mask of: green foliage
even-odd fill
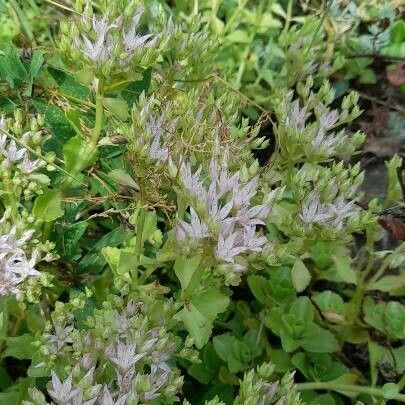
[[[357,128],[364,104],[355,88],[360,84],[362,91],[380,81],[377,61],[391,59],[394,72],[403,53],[405,25],[396,13],[394,1],[318,2],[222,0],[182,1],[132,0],[59,2],[0,0],[0,297],[0,402],[30,405],[61,404],[120,404],[291,405],[376,404],[391,400],[403,403],[405,315],[403,302],[405,243],[381,250],[385,213],[391,217],[388,228],[395,237],[401,235],[394,209],[402,207],[401,156],[386,161],[388,186],[385,197],[363,204],[360,188],[365,176],[356,157],[366,137]]]

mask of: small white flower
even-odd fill
[[[182,220],[179,220],[175,229],[176,237],[178,241],[184,241],[188,239],[195,240],[203,239],[209,236],[208,226],[200,219],[194,209],[190,206],[190,224]]]
[[[0,259],[0,295],[7,295],[11,294],[19,296],[20,292],[18,286],[22,281],[14,274],[8,271],[7,270],[7,266],[4,259]]]
[[[40,160],[31,161],[29,158],[28,154],[27,152],[24,156],[24,158],[20,165],[22,172],[29,174],[33,172],[39,168],[41,163]]]
[[[17,143],[13,140],[9,143],[8,148],[2,148],[4,149],[0,151],[6,159],[10,162],[15,162],[19,161],[23,158],[26,153],[26,149],[24,148],[19,149],[16,144]]]
[[[320,115],[319,119],[319,123],[320,127],[326,129],[324,130],[329,130],[333,128],[337,121],[339,117],[339,112],[338,110],[334,110],[330,111],[326,110],[323,114]]]
[[[287,100],[285,101],[286,105],[285,107],[288,112],[286,119],[286,127],[291,126],[295,130],[300,132],[304,131],[306,125],[306,121],[308,114],[305,107],[301,108],[300,107],[298,99],[291,103]]]
[[[69,343],[73,343],[73,341],[70,335],[73,330],[73,325],[63,328],[60,324],[56,324],[54,328],[54,334],[49,334],[45,335],[45,337],[49,343],[57,345],[56,346],[56,350],[59,351],[65,344]]]
[[[95,39],[93,43],[86,35],[82,34],[82,38],[83,42],[81,44],[78,38],[74,41],[74,45],[82,50],[83,53],[88,59],[97,64],[106,62],[112,55],[114,49],[114,45],[112,37],[109,32],[112,28],[119,28],[121,24],[121,18],[117,18],[112,24],[108,24],[108,13],[101,18],[102,19],[93,18],[92,26]]]
[[[159,371],[169,372],[171,370],[167,362],[171,359],[172,355],[175,350],[175,345],[164,351],[156,351],[152,352],[152,356],[151,374],[155,374]]]
[[[200,179],[200,174],[203,168],[200,166],[195,173],[192,173],[191,166],[189,163],[185,163],[183,162],[180,168],[180,180],[182,181],[183,185],[192,195],[202,197],[202,198],[206,195],[206,191]]]
[[[245,227],[243,233],[243,244],[247,249],[248,250],[254,252],[259,252],[262,250],[262,246],[266,244],[268,241],[266,237],[264,236],[257,236],[257,234],[254,227]]]
[[[4,155],[5,151],[6,153],[5,148],[7,140],[7,137],[4,133],[3,135],[0,131],[0,153]]]
[[[303,202],[301,210],[300,217],[303,222],[308,224],[317,223],[326,223],[332,216],[332,214],[328,208],[321,203],[318,193],[316,191],[312,191],[306,200]]]
[[[40,274],[35,268],[36,263],[38,258],[38,254],[35,250],[30,258],[28,258],[23,248],[28,241],[33,236],[34,230],[28,230],[23,233],[20,238],[16,238],[16,228],[12,228],[8,233],[0,236],[0,295],[5,295],[10,293],[18,295],[21,293],[17,286],[30,276],[37,276]]]
[[[24,280],[30,276],[38,276],[41,274],[34,268],[37,260],[37,254],[34,253],[29,261],[25,256],[15,255],[11,256],[9,260],[10,263],[13,263],[9,270],[16,274],[23,280]]]
[[[249,206],[251,199],[257,194],[258,178],[256,177],[252,179],[247,183],[242,185],[233,190],[233,202],[236,209]]]
[[[101,399],[100,405],[125,405],[126,400],[128,396],[128,394],[123,395],[115,401],[114,401],[112,396],[106,385],[104,385],[103,393],[103,397]]]
[[[72,375],[70,375],[63,383],[54,371],[51,372],[52,380],[52,388],[47,390],[49,394],[55,402],[59,405],[67,405],[74,397],[80,393],[81,388],[73,389],[72,384]]]
[[[136,353],[136,347],[135,343],[123,343],[118,341],[111,349],[111,353],[107,353],[108,358],[115,364],[117,365],[122,372],[125,372],[132,368],[136,363],[146,355],[146,353]]]
[[[249,249],[247,247],[242,245],[243,238],[243,234],[240,230],[226,236],[221,234],[219,235],[215,255],[218,260],[227,262],[234,263],[235,257]]]
[[[0,115],[0,134],[2,131],[7,132],[7,126],[6,119],[3,114],[1,117]]]
[[[333,203],[329,205],[331,211],[335,217],[332,222],[334,227],[341,228],[343,225],[344,221],[348,218],[353,215],[354,212],[358,210],[358,208],[353,201],[346,202],[343,196],[338,196]]]
[[[131,53],[137,49],[145,45],[145,44],[152,36],[152,34],[142,35],[137,35],[137,29],[144,10],[142,8],[132,17],[131,26],[128,32],[123,32],[123,41],[124,47],[126,52]]]
[[[354,201],[346,202],[343,196],[338,196],[333,202],[326,204],[322,204],[318,194],[316,191],[312,191],[309,196],[302,205],[300,217],[304,223],[310,224],[315,223],[326,225],[330,225],[334,228],[340,229],[343,225],[345,220],[353,214],[356,208]]]
[[[170,371],[166,371],[160,375],[152,375],[153,380],[152,383],[152,389],[144,393],[144,400],[146,401],[150,401],[160,396],[159,390],[165,385],[169,377],[171,372]]]

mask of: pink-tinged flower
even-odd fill
[[[117,365],[120,371],[124,373],[134,367],[136,363],[146,355],[146,353],[136,353],[136,343],[123,343],[118,341],[116,344],[110,347],[107,353],[107,357],[115,364]]]
[[[303,203],[300,216],[303,222],[310,224],[315,223],[332,226],[334,228],[339,229],[343,226],[346,219],[353,215],[353,213],[357,210],[354,201],[346,202],[343,196],[338,196],[333,202],[326,204],[322,204],[318,194],[316,191],[312,191],[307,199]]]
[[[248,208],[244,207],[238,210],[236,214],[236,217],[239,223],[246,227],[249,227],[259,225],[265,225],[264,219],[267,219],[271,211],[271,206],[267,204],[261,204],[263,205],[258,205],[248,209]]]
[[[16,142],[13,140],[9,143],[8,148],[2,147],[4,148],[0,148],[0,151],[7,160],[9,162],[15,162],[19,161],[23,158],[26,153],[26,149],[24,148],[19,149],[17,146]]]
[[[28,241],[32,236],[34,231],[30,230],[23,233],[20,238],[16,238],[16,229],[12,228],[7,234],[0,236],[0,295],[14,294],[19,295],[20,291],[18,287],[24,280],[31,276],[37,276],[40,274],[35,268],[38,257],[35,250],[30,259],[28,258],[23,248]]]
[[[205,238],[209,236],[208,226],[200,219],[194,209],[190,206],[190,223],[186,222],[182,220],[179,220],[175,229],[176,239],[179,241],[193,240],[197,240]]]
[[[258,178],[255,177],[248,182],[234,189],[233,194],[233,204],[236,209],[249,206],[252,198],[256,195],[257,191],[258,182]]]
[[[122,35],[124,47],[126,52],[131,53],[137,49],[143,47],[152,36],[152,34],[143,35],[139,35],[137,32],[139,22],[143,14],[143,8],[142,8],[132,17],[131,26],[128,32],[123,32],[123,35]]]
[[[312,191],[309,195],[307,199],[303,202],[301,210],[300,217],[303,222],[308,224],[317,223],[326,223],[332,216],[332,214],[328,208],[321,203],[318,193],[316,191]]]
[[[16,275],[8,271],[7,272],[6,264],[4,259],[0,259],[0,295],[7,295],[11,294],[19,296],[20,292],[18,287],[21,282],[21,280],[15,276]]]
[[[93,43],[86,35],[82,34],[83,43],[81,44],[77,37],[74,43],[75,46],[80,48],[85,56],[90,60],[96,64],[104,63],[111,58],[115,46],[111,35],[109,31],[114,28],[119,28],[122,23],[122,18],[118,18],[111,24],[108,23],[108,15],[106,14],[101,19],[93,18],[92,26],[95,39]]]
[[[171,372],[169,371],[165,371],[165,372],[159,375],[152,375],[152,389],[151,389],[143,394],[145,402],[146,401],[150,401],[154,399],[159,397],[161,395],[159,391],[167,382]]]
[[[329,204],[330,209],[332,213],[333,213],[335,217],[332,222],[335,227],[340,228],[343,226],[345,220],[351,216],[357,211],[358,211],[359,207],[357,207],[353,201],[346,202],[343,196],[338,196],[333,203]]]
[[[125,405],[128,394],[121,395],[117,400],[114,400],[107,386],[105,384],[103,390],[103,395],[101,400],[100,405]]]
[[[248,250],[252,252],[260,252],[262,249],[263,245],[264,245],[268,242],[266,237],[264,236],[259,236],[256,232],[254,227],[245,227],[243,231],[243,244],[246,248]]]
[[[333,110],[329,111],[327,110],[322,114],[320,115],[319,119],[319,123],[320,127],[326,130],[329,130],[333,128],[337,121],[339,117],[339,111],[337,110]]]
[[[223,262],[221,268],[225,270],[224,263],[228,264],[227,271],[241,272],[245,270],[246,266],[238,266],[243,254],[250,252],[260,252],[267,242],[266,238],[257,234],[256,225],[265,225],[264,221],[271,212],[271,204],[250,205],[252,198],[256,195],[258,186],[258,178],[256,177],[247,182],[240,182],[240,172],[230,173],[226,167],[219,169],[218,162],[214,157],[209,164],[209,177],[211,181],[207,188],[201,180],[201,167],[193,173],[189,164],[183,163],[180,172],[180,178],[187,192],[193,196],[194,201],[205,214],[205,222],[200,220],[192,207],[190,206],[191,222],[179,221],[175,230],[176,239],[181,242],[209,237],[214,244],[213,255],[219,262]]]
[[[29,158],[28,154],[27,152],[24,156],[24,158],[20,165],[22,172],[29,174],[33,172],[39,168],[41,163],[40,160],[31,161]]]
[[[50,344],[55,346],[56,352],[60,351],[62,347],[66,344],[70,343],[74,343],[71,337],[71,333],[73,330],[73,325],[64,328],[60,325],[56,323],[54,330],[54,334],[46,334],[45,337],[46,339]]]
[[[72,375],[70,375],[63,383],[54,371],[51,372],[52,380],[52,388],[47,390],[49,394],[55,402],[59,405],[65,405],[72,401],[74,397],[80,394],[81,389],[79,388],[74,389],[72,385]]]
[[[206,196],[206,191],[200,179],[200,174],[203,168],[200,166],[195,173],[192,173],[191,166],[189,163],[185,163],[183,162],[180,168],[180,179],[183,185],[192,195],[202,197]]]
[[[233,263],[235,259],[235,257],[249,249],[245,246],[243,246],[243,231],[239,230],[229,235],[219,235],[215,255],[218,260]]]
[[[149,156],[151,160],[162,162],[166,161],[169,157],[169,150],[167,146],[161,145],[161,139],[165,131],[164,130],[163,125],[164,121],[164,117],[162,116],[158,118],[152,116],[148,124],[152,134],[152,141],[149,150]]]
[[[210,217],[214,219],[215,221],[220,222],[226,219],[230,213],[233,207],[233,202],[232,200],[220,207],[219,197],[216,192],[216,188],[214,183],[211,183],[208,191],[206,200],[206,204]]]
[[[286,118],[286,126],[291,127],[295,130],[300,132],[304,131],[306,124],[306,120],[308,116],[306,109],[306,107],[300,108],[298,99],[291,103],[286,100],[286,106],[285,108],[288,112]]]

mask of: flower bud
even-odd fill
[[[175,179],[176,178],[178,173],[178,169],[174,163],[173,162],[172,157],[171,159],[170,155],[167,164],[167,165],[169,176],[173,179]]]
[[[93,366],[94,361],[93,360],[92,354],[88,353],[86,353],[81,360],[81,365],[84,369],[88,370],[89,369]]]

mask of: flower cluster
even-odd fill
[[[19,168],[23,173],[28,174],[32,173],[41,166],[41,162],[39,159],[35,160],[31,160],[28,151],[23,147],[19,148],[14,140],[10,140],[10,136],[5,118],[4,116],[0,118],[0,153],[3,157],[1,164],[1,169],[6,170],[13,164],[17,163]],[[31,135],[30,130],[22,135],[21,140],[24,144],[28,142]]]
[[[151,34],[143,35],[139,35],[137,32],[140,19],[144,11],[141,9],[133,15],[130,25],[127,32],[123,26],[123,22],[121,17],[116,18],[112,23],[109,23],[109,18],[108,13],[99,19],[93,16],[92,25],[92,31],[90,35],[95,38],[93,42],[88,35],[83,34],[74,38],[74,46],[84,54],[86,58],[97,66],[100,67],[108,61],[114,56],[118,43],[113,36],[111,31],[116,30],[120,31],[122,41],[126,55],[120,61],[123,65],[127,64],[135,51],[145,46],[151,46],[150,42]]]
[[[32,367],[36,371],[43,369],[45,375],[51,370],[51,383],[48,388],[48,392],[57,405],[82,403],[91,404],[117,404],[148,403],[156,398],[173,401],[182,385],[182,378],[174,365],[173,355],[180,353],[180,342],[166,329],[170,326],[166,316],[173,311],[173,305],[170,301],[164,302],[152,297],[143,300],[123,299],[113,295],[109,301],[103,303],[103,307],[86,320],[87,327],[80,326],[75,318],[69,312],[71,304],[63,305],[59,302],[53,315],[53,326],[48,325],[38,352],[38,364]],[[85,298],[76,298],[78,307],[84,305]]]
[[[242,181],[240,171],[233,173],[228,171],[227,167],[220,167],[217,160],[212,158],[209,169],[209,186],[205,185],[201,174],[202,170],[201,166],[193,173],[190,163],[182,163],[179,175],[182,186],[191,200],[189,221],[179,219],[175,229],[176,240],[181,244],[191,244],[204,245],[212,251],[206,250],[205,254],[212,255],[219,264],[218,269],[225,274],[227,282],[231,284],[238,284],[241,275],[247,270],[247,254],[260,252],[267,243],[267,238],[258,234],[256,227],[265,224],[264,220],[270,215],[271,207],[270,203],[265,201],[261,204],[254,204],[253,199],[258,192],[258,178],[254,177],[247,181]]]
[[[239,394],[235,400],[233,405],[269,405],[274,404],[281,405],[298,405],[302,403],[293,382],[293,374],[287,374],[279,381],[269,382],[274,370],[274,366],[269,363],[263,363],[262,365],[258,366],[256,370],[251,370],[245,374],[243,379],[240,383],[240,389]]]
[[[290,91],[283,96],[280,103],[276,107],[276,113],[279,124],[276,131],[280,140],[280,146],[283,156],[290,161],[296,161],[323,162],[334,156],[351,154],[364,142],[364,134],[359,132],[350,135],[343,130],[336,131],[341,126],[359,116],[360,111],[357,105],[358,96],[355,92],[351,93],[342,100],[342,111],[328,108],[334,99],[334,91],[326,81],[317,92],[311,90],[313,83],[311,76],[305,84],[300,83],[297,90],[301,98],[293,100],[294,93]]]
[[[359,211],[359,207],[352,201],[345,201],[344,197],[340,195],[336,197],[334,201],[324,204],[320,200],[319,194],[315,191],[312,191],[304,202],[303,202],[300,216],[301,220],[307,225],[315,224],[333,227],[338,230],[342,228],[345,223],[345,221],[355,213]]]
[[[83,8],[77,3],[77,10],[82,16],[82,20],[60,24],[63,34],[60,45],[61,49],[73,59],[80,59],[99,75],[107,76],[124,72],[134,65],[147,66],[153,62],[157,55],[154,48],[159,42],[158,34],[154,35],[150,33],[143,34],[140,23],[144,13],[143,7],[138,7],[133,1],[122,10],[119,5],[114,3],[103,9],[100,17],[94,16],[91,2],[86,2]]]
[[[39,170],[49,166],[47,162],[51,160],[51,153],[41,158],[33,159],[32,155],[42,156],[40,145],[45,138],[42,131],[43,116],[31,117],[28,128],[21,110],[16,110],[13,118],[0,117],[0,260],[0,295],[14,294],[20,299],[26,292],[31,300],[36,294],[35,282],[40,274],[36,268],[37,264],[40,260],[52,261],[54,257],[51,252],[53,244],[49,242],[41,243],[37,240],[40,234],[33,211],[32,199],[43,193],[44,188],[51,180]],[[28,288],[21,288],[29,281],[34,283]],[[41,280],[45,282],[43,276]]]
[[[28,198],[36,188],[33,173],[48,165],[44,159],[32,159],[30,153],[24,145],[32,144],[36,145],[43,140],[42,132],[37,128],[39,124],[36,118],[33,118],[31,123],[32,129],[23,133],[20,127],[22,123],[22,117],[20,113],[16,112],[14,121],[7,120],[4,116],[0,117],[0,167],[2,171],[1,177],[10,179],[11,183],[15,186],[27,187],[23,194]],[[42,118],[38,117],[41,123]]]
[[[144,129],[141,136],[134,134],[133,145],[134,150],[139,153],[140,157],[145,157],[150,163],[159,165],[167,163],[169,156],[169,144],[173,136],[176,126],[178,120],[174,119],[170,120],[167,119],[170,113],[170,109],[175,108],[170,102],[161,112],[153,111],[153,99],[147,100],[143,98],[142,100],[145,104],[140,109],[140,111],[134,111],[134,115],[137,114],[144,119]]]
[[[19,237],[16,236],[16,228],[12,228],[9,232],[3,235],[0,234],[0,295],[14,294],[18,296],[21,292],[18,285],[22,284],[29,276],[37,276],[40,274],[35,268],[38,257],[38,252],[34,250],[31,257],[27,257],[25,246],[33,236],[34,232],[33,230],[27,230]]]

